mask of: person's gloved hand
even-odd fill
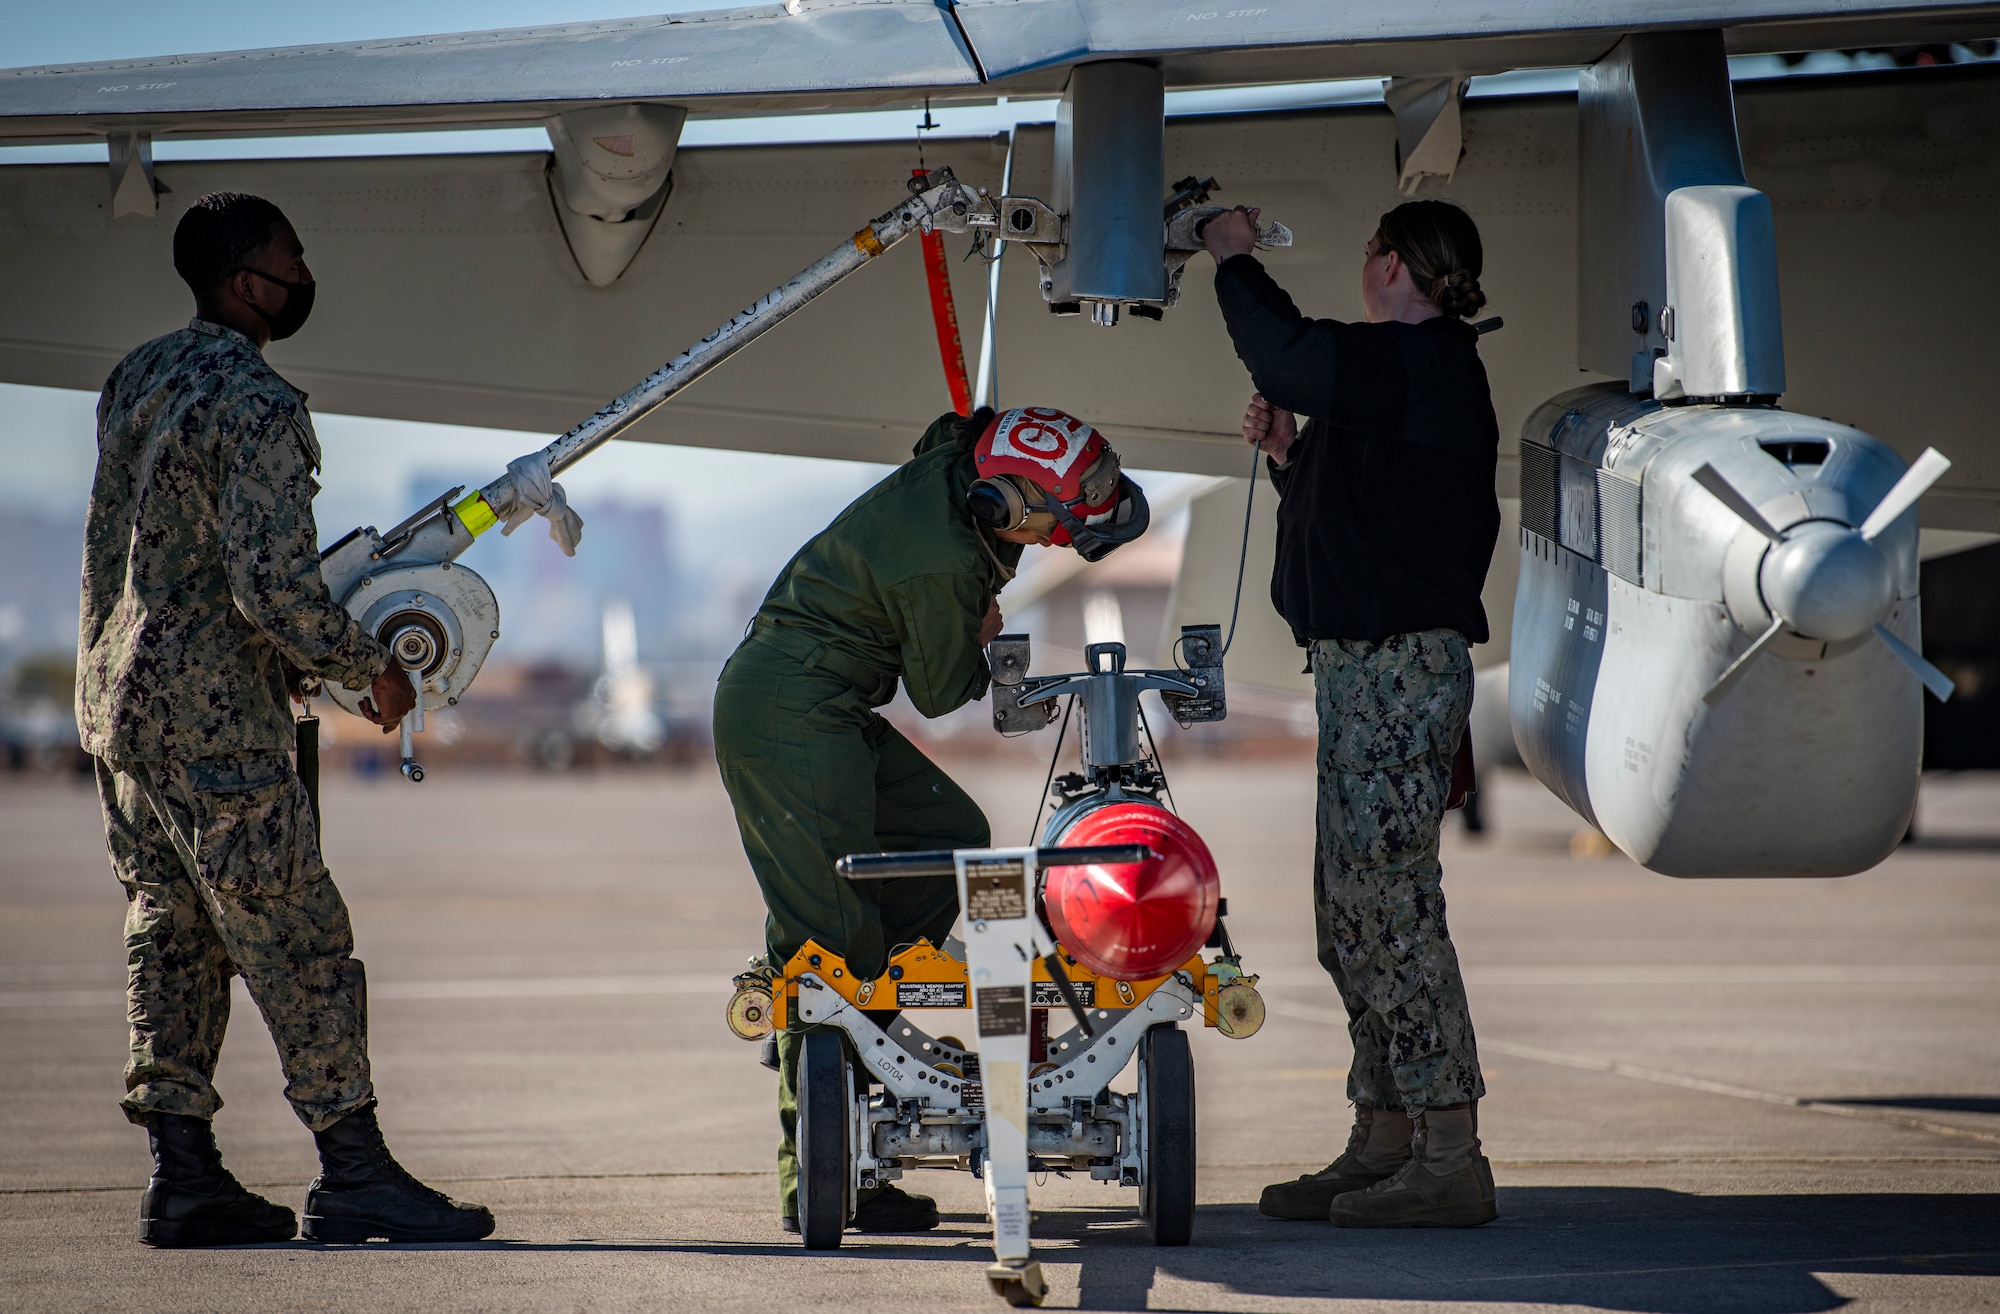
[[[393,663],[374,679],[369,694],[361,699],[359,706],[365,718],[382,727],[384,735],[394,731],[404,717],[416,706],[416,692],[409,673],[399,665]]]

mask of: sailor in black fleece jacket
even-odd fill
[[[1204,242],[1217,261],[1216,292],[1227,327],[1257,389],[1243,423],[1245,437],[1262,449],[1280,500],[1272,600],[1312,659],[1319,719],[1319,800],[1314,892],[1319,957],[1344,997],[1354,1049],[1347,1090],[1357,1115],[1346,1153],[1319,1173],[1266,1188],[1259,1208],[1274,1218],[1325,1218],[1344,1226],[1474,1226],[1496,1218],[1492,1175],[1477,1138],[1477,1100],[1485,1094],[1461,975],[1446,925],[1438,846],[1456,752],[1465,733],[1473,689],[1469,644],[1489,638],[1480,597],[1501,519],[1494,487],[1498,432],[1475,331],[1463,321],[1483,305],[1481,244],[1471,218],[1445,202],[1419,200],[1385,214],[1362,264],[1365,324],[1306,319],[1253,255],[1255,211],[1234,211],[1209,221]]]

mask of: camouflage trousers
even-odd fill
[[[1456,746],[1468,722],[1473,680],[1468,641],[1455,631],[1441,629],[1396,635],[1381,641],[1316,641],[1310,646],[1319,725],[1317,836],[1314,891],[1318,956],[1343,996],[1354,1051],[1347,1091],[1353,1103],[1410,1112],[1480,1098],[1484,1090],[1462,977],[1447,928],[1441,882],[1440,835]]]
[[[353,945],[348,911],[323,862],[307,797],[287,755],[280,752],[181,763],[98,761],[97,779],[112,865],[129,901],[125,929],[130,1047],[122,1106],[134,1123],[155,1111],[211,1119],[223,1103],[212,1082],[230,1011],[230,977],[241,975],[278,1048],[288,1097],[300,1119],[316,1132],[372,1101],[363,964],[350,956]]]

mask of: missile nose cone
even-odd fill
[[[1864,634],[1885,617],[1894,603],[1895,583],[1891,566],[1882,553],[1855,530],[1829,523],[1809,523],[1791,530],[1784,542],[1772,548],[1759,572],[1765,604],[1797,634],[1834,643]]]

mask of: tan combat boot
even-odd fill
[[[1489,1161],[1480,1153],[1475,1102],[1427,1109],[1419,1120],[1413,1156],[1401,1171],[1366,1188],[1339,1195],[1330,1203],[1329,1218],[1335,1225],[1347,1227],[1472,1227],[1497,1218],[1494,1186]]]
[[[1326,1218],[1333,1199],[1343,1193],[1360,1190],[1395,1174],[1411,1158],[1413,1122],[1399,1110],[1384,1110],[1356,1104],[1354,1125],[1345,1152],[1324,1170],[1264,1188],[1259,1205],[1260,1212],[1271,1218],[1317,1221]]]

